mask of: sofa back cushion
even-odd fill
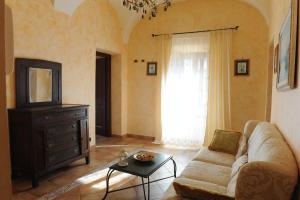
[[[269,123],[265,122],[260,122],[256,127],[250,137],[248,141],[248,162],[261,161],[272,163],[277,165],[282,168],[291,173],[290,175],[297,173],[297,168],[295,160],[293,155],[287,144],[281,134],[275,126]]]
[[[259,125],[260,121],[256,120],[250,120],[246,122],[244,129],[244,135],[247,139],[248,140],[251,135],[256,127],[258,123]]]

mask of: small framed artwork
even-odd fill
[[[147,65],[147,75],[152,75],[153,76],[157,75],[157,62],[148,62]]]
[[[277,77],[277,89],[280,90],[292,89],[296,87],[296,78],[297,52],[298,30],[298,0],[291,0],[290,8],[287,15],[285,20],[283,23],[279,36],[278,62]]]
[[[248,59],[238,59],[240,60],[235,60],[235,76],[245,76],[249,75],[249,66],[250,60]]]

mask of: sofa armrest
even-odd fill
[[[235,196],[237,200],[267,199],[278,200],[290,200],[297,181],[297,176],[293,176],[293,171],[292,173],[273,163],[264,162],[260,161],[251,162],[243,166],[240,170],[237,181],[236,187]]]

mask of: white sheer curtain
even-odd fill
[[[231,73],[230,68],[232,65],[232,30],[222,31],[212,32],[210,35],[209,67],[209,81],[208,88],[209,86],[208,99],[208,108],[207,123],[205,141],[205,146],[208,146],[212,140],[215,129],[231,129],[231,110],[230,87],[231,89],[230,77]]]
[[[183,146],[202,145],[204,140],[206,125],[208,90],[208,77],[209,43],[209,33],[202,33],[200,34],[191,34],[178,36],[174,36],[172,39],[171,55],[169,64],[165,78],[162,83],[161,91],[162,95],[161,102],[162,100],[162,142],[165,144],[170,144]]]

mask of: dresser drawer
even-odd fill
[[[46,133],[46,142],[45,146],[47,151],[50,152],[55,152],[63,150],[68,148],[71,146],[80,145],[81,136],[80,135],[79,125],[75,122],[73,123],[65,124],[54,126],[56,127],[51,127],[47,128]]]
[[[80,155],[80,150],[79,146],[75,146],[66,150],[57,152],[55,153],[48,153],[47,159],[47,163],[48,165],[52,165],[57,163],[62,162],[75,157]]]
[[[76,119],[80,118],[87,117],[87,110],[85,109],[81,109],[79,110],[73,111],[69,111],[64,113],[65,116],[63,117],[67,118],[71,118]]]
[[[55,152],[58,151],[63,150],[71,146],[78,145],[79,145],[80,138],[77,133],[73,133],[75,134],[69,134],[63,137],[52,139],[47,141],[46,147],[47,151],[51,152]]]
[[[68,120],[75,120],[88,117],[87,116],[87,109],[80,109],[76,110],[61,112],[53,112],[45,113],[41,114],[36,117],[36,121],[39,123],[45,124],[53,122],[56,122]]]
[[[78,122],[72,122],[74,123],[69,123],[57,125],[52,127],[47,127],[46,130],[46,134],[47,140],[50,140],[55,139],[59,137],[63,137],[68,134],[72,134],[73,133],[78,132],[79,127],[77,123]]]

